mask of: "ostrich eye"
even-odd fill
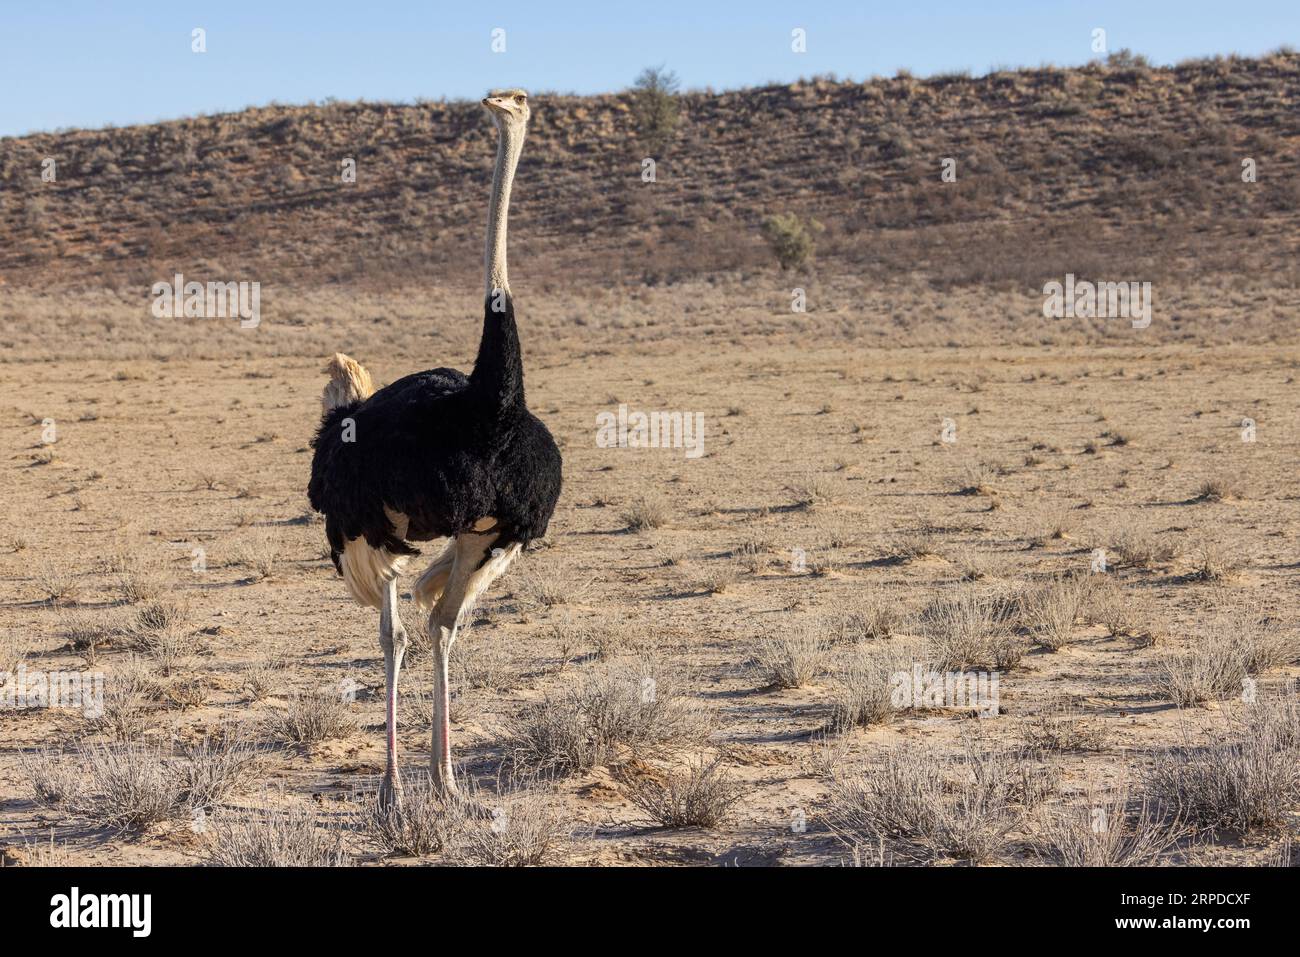
[[[526,98],[521,94],[517,94],[514,98],[516,102],[522,103]]]

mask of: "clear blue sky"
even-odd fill
[[[732,88],[831,72],[859,80],[905,67],[920,75],[963,67],[980,74],[993,65],[1079,64],[1092,58],[1091,30],[1104,27],[1111,51],[1126,46],[1160,63],[1216,53],[1258,54],[1286,43],[1300,46],[1300,0],[1253,0],[1231,3],[1202,0],[855,0],[848,2],[669,0],[574,2],[546,12],[547,3],[419,0],[218,0],[211,2],[164,0],[0,0],[0,136],[65,127],[97,127],[240,109],[276,100],[287,104],[333,98],[410,101],[418,97],[478,98],[490,86],[520,85],[531,89],[586,93],[624,89],[644,65],[663,63],[677,72],[686,88]],[[789,45],[794,27],[807,29],[807,53],[794,54]],[[191,30],[206,29],[207,53],[191,53]],[[506,29],[506,53],[490,52],[491,30]]]

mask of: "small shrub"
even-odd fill
[[[995,494],[994,482],[998,472],[992,465],[982,463],[970,463],[965,466],[962,473],[951,482],[955,494],[962,495],[971,495],[990,496]]]
[[[1106,726],[1100,723],[1090,723],[1074,708],[1064,707],[1039,713],[1026,725],[1024,735],[1026,745],[1034,750],[1060,752],[1100,752],[1106,749],[1109,737]]]
[[[96,746],[84,753],[88,786],[79,811],[100,826],[139,831],[178,816],[182,807],[179,781],[156,748],[135,743],[126,743],[114,747]]]
[[[286,709],[275,714],[273,722],[280,735],[292,742],[312,744],[327,740],[346,737],[355,730],[356,724],[346,698],[334,689],[302,693],[296,692],[290,696]]]
[[[679,124],[679,108],[677,96],[679,83],[676,75],[662,67],[647,68],[638,75],[633,87],[632,110],[639,138],[653,151],[663,150],[671,140]]]
[[[1247,564],[1247,557],[1242,553],[1228,548],[1215,542],[1205,541],[1196,548],[1194,577],[1202,581],[1221,583],[1232,580],[1238,577]]]
[[[1231,729],[1232,741],[1207,747],[1181,747],[1159,754],[1145,775],[1145,785],[1152,795],[1190,824],[1243,833],[1284,824],[1300,797],[1300,708],[1292,697],[1259,702],[1247,708]]]
[[[85,781],[81,767],[70,756],[46,750],[42,750],[32,753],[24,753],[19,756],[19,768],[27,778],[35,800],[42,806],[50,809],[75,807],[85,790]]]
[[[528,606],[541,609],[551,608],[575,602],[592,587],[592,579],[578,577],[562,567],[544,563],[531,563],[517,575],[514,594]]]
[[[635,779],[625,776],[623,780],[628,798],[660,826],[671,828],[693,827],[714,828],[721,826],[728,818],[734,806],[744,794],[744,788],[724,774],[720,757],[707,764],[702,762],[684,771],[670,771],[662,782],[646,775]]]
[[[250,572],[252,581],[261,581],[271,577],[280,558],[281,544],[279,538],[271,534],[264,534],[245,539],[235,551],[235,564]]]
[[[682,745],[705,740],[713,728],[706,714],[676,691],[671,680],[647,665],[634,668],[607,666],[525,710],[502,742],[506,764],[516,771],[568,775],[610,762],[620,748],[655,751],[669,745]]]
[[[662,527],[667,523],[668,511],[663,502],[653,497],[642,496],[634,501],[620,512],[620,517],[628,529],[635,532],[639,532]]]
[[[1194,496],[1197,501],[1214,503],[1236,501],[1244,497],[1235,481],[1227,477],[1216,477],[1203,481],[1198,487]]]
[[[33,649],[34,645],[30,638],[11,632],[0,633],[0,688],[4,688],[25,662]]]
[[[1225,633],[1217,633],[1200,639],[1190,652],[1166,654],[1161,660],[1156,683],[1161,695],[1180,707],[1190,707],[1242,694],[1244,680],[1249,676],[1246,658],[1242,646]]]
[[[51,560],[45,559],[34,564],[32,571],[33,580],[43,601],[51,605],[65,605],[75,603],[80,591],[80,584],[71,570]]]
[[[928,643],[929,656],[940,670],[962,670],[973,668],[990,670],[1011,668],[1018,664],[1024,652],[1024,644],[1015,633],[1016,608],[1013,601],[1002,593],[979,590],[972,586],[963,586],[953,592],[938,595],[925,606],[918,619],[919,630]]]
[[[309,809],[294,807],[282,810],[267,807],[255,811],[253,817],[238,821],[224,822],[217,828],[210,861],[217,866],[242,867],[323,867],[348,866],[349,859],[342,846],[342,833],[335,829],[323,829],[316,826],[314,815]]]
[[[1121,565],[1138,568],[1151,568],[1166,564],[1174,560],[1177,553],[1175,546],[1169,543],[1162,542],[1151,532],[1142,528],[1126,527],[1115,534],[1112,541],[1112,552]]]
[[[590,640],[595,648],[596,655],[599,660],[607,662],[612,660],[630,648],[632,643],[632,636],[628,627],[619,622],[609,622],[592,627],[589,632]]]
[[[248,695],[250,700],[254,702],[259,702],[271,697],[276,690],[283,685],[284,680],[283,669],[277,668],[268,663],[262,662],[247,666],[242,673],[241,689]]]
[[[206,737],[200,744],[187,748],[177,765],[177,774],[180,787],[180,798],[191,811],[210,812],[225,802],[233,794],[249,785],[257,764],[257,751],[237,729],[228,729],[216,739]]]
[[[175,598],[163,598],[146,602],[136,612],[135,627],[136,633],[145,633],[156,630],[180,629],[190,620],[191,610],[187,600]]]
[[[421,773],[404,783],[400,803],[382,804],[375,795],[368,796],[356,815],[361,830],[371,842],[388,853],[420,856],[442,852],[453,847],[469,823],[472,811],[466,800],[455,795],[448,796],[435,786],[427,773]]]
[[[699,576],[694,586],[700,591],[706,594],[723,594],[739,581],[739,568],[734,564],[729,562],[712,566]]]
[[[1175,818],[1171,818],[1144,797],[1134,802],[1125,788],[1103,796],[1090,790],[1081,803],[1043,816],[1040,856],[1056,864],[1072,867],[1130,867],[1155,865],[1190,832]]]
[[[1052,787],[1047,773],[1032,765],[1027,754],[999,751],[983,753],[968,744],[963,752],[949,759],[924,746],[902,746],[889,750],[871,773],[832,782],[828,822],[833,830],[848,846],[892,842],[904,853],[917,858],[946,855],[979,863],[992,859],[1004,846],[1009,832],[1020,824],[1027,809],[1033,807]]]
[[[141,662],[133,658],[106,678],[102,714],[89,720],[91,728],[119,741],[129,741],[137,739],[148,729],[150,722],[149,702],[161,696],[162,685],[158,678]]]
[[[835,488],[831,481],[814,472],[808,472],[799,480],[788,487],[794,498],[794,507],[810,511],[832,504],[836,499]]]
[[[806,225],[794,212],[767,216],[762,225],[762,235],[783,271],[787,271],[804,267],[814,255],[815,245],[814,233],[821,230],[821,225],[815,220],[809,220]]]
[[[492,808],[490,822],[481,822],[464,830],[460,835],[452,855],[455,860],[473,866],[513,867],[538,866],[549,863],[557,855],[570,833],[553,804],[538,792],[514,791],[499,797]]]
[[[802,687],[813,682],[824,666],[828,644],[818,629],[807,625],[795,625],[774,636],[765,637],[757,643],[751,661],[768,687],[787,689]]]
[[[457,686],[472,689],[488,689],[500,692],[509,690],[514,687],[518,676],[512,666],[508,648],[502,641],[491,638],[479,639],[469,635],[457,640],[451,650],[449,666]]]
[[[1065,575],[1033,587],[1020,598],[1020,612],[1023,623],[1028,627],[1035,642],[1050,651],[1058,651],[1074,640],[1074,625],[1084,612],[1089,585],[1089,579],[1081,575]]]
[[[837,687],[833,697],[829,728],[832,732],[842,733],[857,727],[867,727],[886,722],[902,709],[894,694],[895,676],[901,673],[910,674],[915,662],[921,659],[919,645],[891,644],[885,647],[859,646],[849,658],[841,673],[836,676]]]
[[[138,636],[137,647],[141,650],[154,662],[159,674],[170,678],[185,670],[199,647],[198,636],[184,627],[168,626],[145,631]]]
[[[851,606],[832,617],[832,627],[835,642],[881,641],[892,638],[901,632],[905,624],[904,614],[896,602],[874,591],[868,591],[856,594]]]
[[[87,614],[74,614],[68,613],[60,621],[60,631],[71,650],[86,657],[87,661],[92,665],[96,663],[99,649],[110,646],[124,634],[124,629],[120,623]],[[0,671],[4,664],[0,661]]]
[[[908,531],[902,532],[893,537],[887,545],[887,555],[893,562],[906,563],[927,557],[939,555],[939,540],[936,532],[930,527],[919,527]]]

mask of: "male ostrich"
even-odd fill
[[[482,101],[499,132],[485,252],[486,292],[482,336],[472,374],[444,368],[411,374],[374,393],[367,371],[341,353],[326,366],[331,378],[323,393],[324,416],[317,434],[309,490],[310,505],[323,514],[333,560],[354,600],[380,609],[380,643],[385,657],[387,762],[379,799],[386,805],[400,800],[397,742],[397,688],[407,637],[398,615],[397,578],[409,557],[420,553],[407,542],[451,538],[445,549],[420,576],[412,591],[417,605],[428,610],[435,669],[432,769],[434,783],[446,792],[455,790],[449,738],[448,659],[462,615],[532,539],[544,535],[561,490],[561,457],[549,430],[526,408],[520,347],[507,274],[506,233],[511,187],[530,114],[526,93],[514,90],[493,93]]]

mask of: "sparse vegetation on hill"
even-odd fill
[[[1134,56],[1072,69],[1045,68],[920,79],[905,74],[858,84],[824,79],[730,92],[678,94],[663,70],[624,94],[585,97],[538,94],[513,215],[521,263],[542,274],[599,280],[674,281],[725,270],[767,268],[761,225],[774,209],[825,223],[817,253],[823,264],[870,277],[916,271],[941,286],[987,283],[1040,284],[1045,278],[1109,270],[1151,279],[1186,274],[1266,272],[1294,286],[1300,166],[1300,54],[1281,52],[1261,59],[1215,58],[1155,69]],[[264,281],[381,282],[393,278],[459,283],[475,276],[482,251],[478,212],[489,176],[491,129],[477,103],[439,102],[274,106],[127,128],[67,131],[0,140],[0,274],[11,287],[67,286],[136,289],[175,271],[254,275]],[[641,182],[640,161],[646,137],[674,142],[653,183]],[[942,159],[955,159],[956,182],[940,182]],[[1244,159],[1254,160],[1258,182],[1242,183]],[[56,181],[42,182],[42,161],[55,160]],[[356,162],[356,183],[343,183],[342,162]]]

